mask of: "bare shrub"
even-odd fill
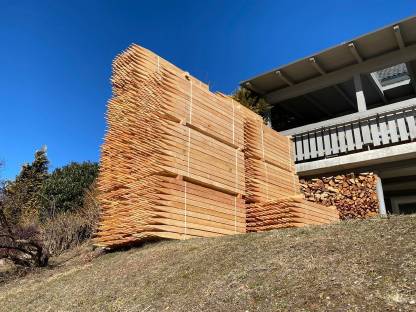
[[[27,183],[26,188],[18,187],[24,179],[28,180],[29,173],[40,172],[47,170],[47,160],[44,152],[37,152],[36,157],[43,161],[34,162],[31,168],[28,164],[19,176],[20,180],[12,185],[6,185],[5,181],[0,181],[0,259],[5,259],[13,262],[16,266],[25,267],[43,267],[48,265],[49,258],[49,254],[42,241],[40,232],[38,226],[29,221],[21,224],[14,222],[13,217],[7,214],[7,212],[21,210],[25,207],[27,211],[32,211],[28,206],[22,205],[21,197],[30,193],[29,190],[33,193],[41,178],[37,179],[37,183]],[[22,191],[18,196],[10,196],[18,190]],[[26,203],[30,202],[34,197],[27,198]],[[33,167],[36,166],[40,170],[34,170]],[[0,167],[3,165],[0,162]]]
[[[99,207],[96,198],[96,189],[93,184],[85,193],[83,206],[77,210],[72,212],[68,211],[68,212],[61,213],[43,223],[42,228],[43,238],[45,245],[51,254],[57,255],[66,250],[77,246],[91,238],[95,231],[99,215]]]
[[[2,207],[0,207],[0,259],[7,259],[13,262],[14,264],[19,266],[30,267],[34,266],[43,267],[48,265],[49,254],[42,241],[39,229],[34,225],[18,226],[20,225],[11,225],[8,221],[4,214]]]

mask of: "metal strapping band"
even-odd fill
[[[187,183],[185,180],[184,185],[184,235],[186,239],[187,231]]]
[[[262,160],[264,164],[266,173],[266,188],[267,200],[269,200],[269,183],[268,172],[268,168],[267,164],[265,160],[265,156],[264,141],[264,124],[262,120],[261,122],[261,134],[262,148],[262,152],[263,158]]]
[[[235,149],[235,171],[236,169],[235,177],[236,175],[235,184],[235,188],[237,192],[238,190],[238,149]],[[233,111],[233,115],[232,132],[233,144],[235,144],[235,104],[232,98],[231,101]],[[237,210],[237,198],[235,194],[234,199],[234,213],[235,233],[237,233],[237,218],[236,214]]]
[[[187,176],[190,177],[190,161],[191,141],[191,130],[189,126],[190,125],[187,125],[188,131],[188,145],[187,166]],[[192,119],[192,114],[193,94],[193,87],[192,80],[190,80],[190,91],[189,112],[189,123],[191,123]],[[185,195],[184,193],[185,201],[185,211],[184,209],[185,218],[184,227],[185,237],[186,239],[187,231],[187,183],[185,180]]]
[[[231,99],[233,111],[233,117],[232,130],[233,144],[235,144],[235,105],[233,99]]]
[[[236,148],[235,152],[236,156],[235,154],[236,162],[235,161],[236,168],[235,166],[236,174],[236,179],[235,183],[236,191],[238,188],[238,151]],[[235,232],[237,232],[237,224],[236,226],[237,221],[236,210],[237,212],[236,203],[236,195],[234,198],[234,208],[235,226]]]
[[[237,233],[237,218],[236,214],[237,210],[237,198],[238,197],[234,196],[234,213],[235,217],[234,222],[235,220],[234,224],[235,222],[235,233]]]

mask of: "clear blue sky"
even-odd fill
[[[12,178],[19,172],[21,164],[32,160],[34,151],[46,144],[52,169],[72,161],[97,160],[105,129],[104,117],[106,102],[111,95],[110,80],[112,59],[132,42],[137,43],[159,54],[202,80],[210,83],[212,89],[228,93],[235,89],[239,81],[396,21],[416,13],[416,0],[356,1],[351,0],[305,1],[268,1],[264,0],[236,1],[167,1],[91,1],[0,1],[0,158],[6,165],[0,174],[6,178]]]

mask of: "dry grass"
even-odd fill
[[[45,221],[41,226],[42,230],[43,242],[51,255],[58,255],[67,250],[78,246],[91,238],[96,229],[99,216],[99,205],[96,199],[97,195],[97,191],[94,184],[85,192],[83,205],[74,211],[63,212]]]
[[[51,263],[54,267],[29,274],[22,278],[0,285],[0,311],[244,311],[416,311],[416,216],[401,216],[388,219],[345,222],[339,225],[233,236],[213,239],[198,239],[186,241],[167,241],[145,245],[141,248],[105,254],[96,258],[86,247],[62,255]]]

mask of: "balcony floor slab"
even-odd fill
[[[297,164],[296,169],[299,176],[304,176],[319,175],[327,173],[348,170],[356,168],[372,166],[405,160],[414,159],[416,160],[416,142],[409,143],[403,144],[377,149],[337,157]]]

